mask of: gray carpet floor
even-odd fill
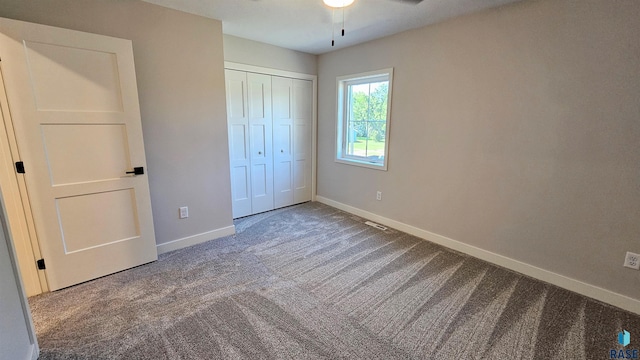
[[[607,305],[452,251],[392,229],[382,231],[365,225],[363,219],[318,203],[308,203],[236,220],[236,235],[161,255],[158,261],[63,290],[29,298],[43,359],[440,359],[608,359],[610,349],[624,349],[617,342],[617,333],[625,329],[632,333],[632,343],[625,349],[640,348],[640,316]]]

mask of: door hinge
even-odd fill
[[[21,161],[15,163],[17,173],[24,174],[25,172],[24,163]]]
[[[37,266],[39,270],[45,270],[46,268],[45,264],[45,260],[44,259],[40,259],[38,260],[37,261]]]

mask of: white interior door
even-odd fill
[[[52,291],[155,260],[157,256],[147,176],[124,173],[136,167],[146,168],[136,81],[131,41],[5,19],[0,19],[0,50],[1,64],[18,145],[26,171],[24,175],[41,248],[46,264],[47,280]]]
[[[249,124],[247,110],[247,77],[245,72],[230,70],[225,70],[226,95],[230,162],[230,168],[232,199],[232,217],[236,218],[252,214],[251,173],[251,164],[249,138]]]
[[[308,80],[293,79],[293,112],[294,116],[293,123],[293,153],[294,151],[293,173],[294,203],[298,203],[310,201],[312,197],[311,171],[312,155],[312,134],[313,112],[313,93],[312,82]]]
[[[293,179],[293,120],[292,111],[293,79],[274,76],[272,80],[273,127],[274,170],[274,200],[276,209],[277,208],[294,204]]]
[[[247,73],[248,95],[248,109],[250,133],[249,138],[250,145],[252,210],[253,214],[274,209],[273,174],[272,117],[271,94],[271,76],[262,74]]]

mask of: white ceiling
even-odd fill
[[[345,37],[340,36],[342,21],[342,10],[335,10],[335,46],[331,47],[332,27],[332,10],[324,5],[321,0],[143,0],[151,3],[223,21],[223,33],[300,51],[315,54],[319,54],[393,34],[406,30],[432,24],[446,19],[522,0],[425,0],[417,5],[399,0],[357,0],[344,11],[345,23]]]

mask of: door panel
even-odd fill
[[[157,259],[147,175],[132,176],[124,173],[133,166],[146,166],[131,41],[5,19],[0,19],[0,47],[5,85],[21,156],[25,163],[25,178],[42,252],[47,264],[47,277],[50,289],[55,290],[152,261]]]
[[[275,166],[275,172],[277,175],[274,180],[274,185],[276,189],[275,206],[277,208],[291,205],[293,204],[292,177],[292,163],[289,161],[279,161]]]
[[[65,254],[89,250],[96,247],[103,246],[122,241],[133,239],[140,236],[139,226],[135,208],[136,199],[134,189],[123,189],[115,191],[60,198],[56,200],[58,220],[62,230],[62,238]],[[86,235],[86,226],[95,230],[91,237]],[[104,207],[111,209],[119,209],[118,212],[103,212]],[[101,217],[96,217],[95,213],[102,213]]]
[[[312,81],[295,79],[293,81],[293,104],[294,122],[293,134],[294,144],[293,148],[294,156],[293,168],[294,186],[294,203],[299,203],[311,200],[312,195],[311,174],[312,142],[313,97]]]
[[[270,109],[268,108],[269,104],[267,103],[270,99],[270,77],[258,74],[248,73],[247,78],[249,88],[249,92],[248,96],[249,100],[248,104],[249,110],[249,115],[251,119],[259,120],[260,119],[266,119],[270,120]]]
[[[271,142],[267,136],[267,126],[263,123],[253,123],[249,126],[251,126],[250,142],[251,142],[251,155],[253,163],[264,163],[265,159],[267,155],[267,149],[266,144]]]
[[[274,143],[274,199],[276,208],[294,204],[294,198],[292,182],[293,161],[292,150],[293,125],[292,110],[293,80],[288,78],[273,76],[272,81],[273,113]]]
[[[267,75],[251,73],[247,73],[248,95],[249,122],[251,129],[250,139],[252,176],[252,214],[274,209],[273,175],[272,130],[271,91],[271,77]]]
[[[230,70],[226,70],[225,73],[227,100],[227,108],[228,116],[235,119],[241,119],[246,117],[246,113],[245,109],[246,103],[246,77],[244,73]]]
[[[274,148],[278,155],[281,159],[286,158],[290,158],[292,154],[292,132],[291,125],[287,122],[281,122],[275,126],[274,135]]]
[[[123,175],[123,170],[133,167],[129,160],[129,152],[126,134],[126,126],[122,124],[89,125],[69,124],[56,125],[48,124],[41,127],[44,144],[45,155],[49,160],[51,179],[51,184],[55,186],[86,182],[119,179]],[[114,149],[106,153],[104,149]]]
[[[252,165],[252,171],[253,179],[252,177],[253,185],[253,192],[254,198],[261,198],[266,196],[272,192],[271,190],[267,188],[268,181],[267,178],[267,170],[264,164]]]
[[[248,174],[248,167],[244,166],[237,167],[233,167],[231,173],[234,186],[232,188],[232,195],[234,203],[243,201],[247,200],[249,205],[251,204],[250,201],[251,188],[250,183],[250,178]],[[251,212],[249,207],[247,214],[243,215],[239,215],[239,217],[249,215]]]
[[[230,165],[232,200],[232,213],[234,218],[250,215],[252,212],[252,207],[250,155],[249,132],[249,122],[246,108],[247,104],[247,90],[246,73],[238,71],[229,70],[225,70],[226,96],[230,154]]]
[[[248,159],[247,149],[248,145],[247,141],[248,137],[246,131],[246,124],[232,124],[229,126],[230,136],[231,160],[244,160]]]
[[[299,202],[303,202],[307,200],[301,200],[296,196],[298,193],[297,191],[306,187],[307,178],[304,171],[299,171],[299,169],[304,169],[305,165],[305,160],[296,160],[294,164],[294,182],[293,186],[295,190],[294,195],[294,202],[298,203]]]
[[[105,52],[99,50],[75,48],[56,44],[49,44],[26,41],[25,46],[29,68],[29,74],[32,80],[33,90],[35,97],[37,110],[54,111],[84,111],[119,112],[123,111],[120,89],[117,55],[113,53]]]
[[[273,110],[273,115],[274,119],[283,120],[292,118],[291,114],[292,90],[292,79],[274,76],[272,78]]]

